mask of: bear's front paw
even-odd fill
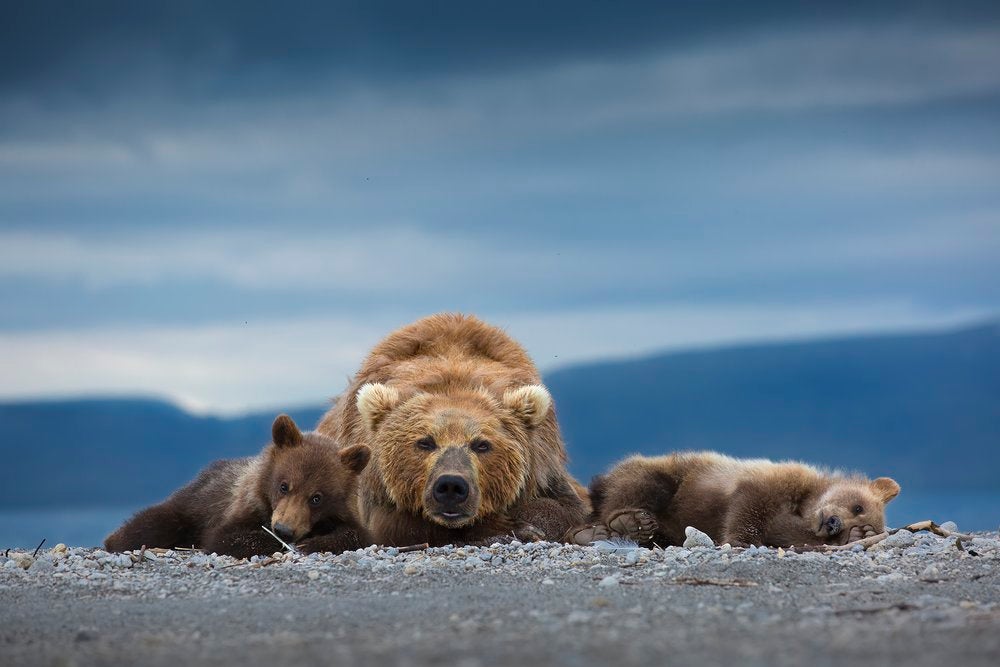
[[[644,509],[624,509],[613,512],[609,517],[607,523],[608,528],[617,536],[629,539],[641,544],[650,542],[659,526],[655,516],[650,512]]]
[[[590,546],[596,541],[613,539],[621,536],[613,534],[611,530],[605,524],[587,524],[571,528],[565,535],[563,541],[570,544],[574,544],[582,546]]]
[[[870,525],[866,525],[864,526],[855,526],[851,528],[847,542],[849,543],[872,537],[879,533]]]
[[[532,524],[525,522],[517,525],[514,532],[517,539],[523,542],[534,542],[546,540],[546,535],[543,531]]]

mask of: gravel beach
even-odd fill
[[[832,553],[780,551],[776,549],[584,547],[547,543],[435,548],[404,553],[376,547],[336,556],[287,554],[244,561],[194,552],[155,550],[122,555],[60,545],[37,553],[11,551],[0,558],[0,665],[77,665],[140,664],[144,666],[296,664],[489,666],[507,664],[622,665],[643,664],[842,665],[854,663],[924,665],[1000,665],[1000,538],[993,532],[964,541],[905,531],[870,549]]]

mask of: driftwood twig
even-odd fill
[[[412,552],[417,551],[421,551],[429,548],[429,543],[424,543],[411,545],[397,548],[399,549],[396,550],[400,553]]]
[[[912,604],[904,602],[884,606],[868,607],[842,609],[833,611],[833,615],[869,614],[874,614],[886,611],[909,611],[919,608]]]
[[[689,576],[675,578],[665,583],[680,585],[705,585],[727,587],[755,587],[759,585],[757,582],[741,579],[736,579],[728,580],[708,578],[701,578]]]

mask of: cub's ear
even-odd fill
[[[296,446],[302,442],[302,435],[292,418],[285,414],[281,414],[274,421],[272,427],[272,441],[277,447],[282,448]]]
[[[364,445],[356,445],[340,450],[339,456],[343,464],[350,470],[357,474],[363,471],[369,462],[371,454],[370,448]]]
[[[881,477],[871,481],[871,488],[882,501],[883,503],[887,503],[897,496],[900,491],[900,487],[898,483],[892,479],[887,477]]]
[[[380,383],[366,383],[358,390],[356,398],[359,413],[371,431],[375,431],[378,426],[388,413],[398,405],[400,398],[399,393],[396,389]]]
[[[552,404],[552,399],[547,389],[540,385],[526,385],[515,389],[508,389],[503,396],[503,404],[515,414],[527,427],[532,428],[542,423],[547,416]]]

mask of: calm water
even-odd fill
[[[61,542],[74,546],[97,546],[112,531],[135,511],[137,507],[118,508],[15,510],[0,509],[0,548],[34,548],[45,537],[47,548]],[[939,522],[954,520],[962,530],[997,530],[1000,525],[1000,493],[948,493],[944,492],[909,494],[905,492],[888,507],[888,523],[893,526],[929,518]]]

